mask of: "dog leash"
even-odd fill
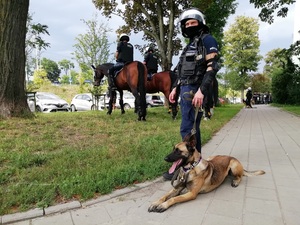
[[[199,162],[195,163],[195,161],[192,166],[186,171],[185,170],[183,167],[178,168],[175,172],[172,178],[171,183],[171,184],[175,189],[186,184],[187,180],[187,178],[191,169],[192,169],[201,161],[201,157],[199,161]],[[194,122],[193,127],[191,131],[191,135],[195,135],[196,133],[196,123],[197,117],[199,113],[199,106],[197,106],[195,107],[195,111]],[[174,181],[177,180],[177,184],[174,184]]]
[[[176,189],[180,187],[180,186],[184,187],[186,186],[187,178],[189,174],[189,171],[187,172],[184,171],[183,167],[180,167],[180,168],[176,170],[173,176],[171,181],[171,185]],[[174,181],[177,181],[176,185],[175,183],[174,185]]]
[[[202,159],[202,157],[199,157],[201,158],[197,161],[193,162],[193,163],[189,168],[185,168],[182,166],[175,171],[171,181],[171,185],[176,189],[180,187],[185,187],[187,182],[188,177],[191,170],[195,168],[200,162]],[[174,182],[177,181],[177,182],[175,185]]]
[[[191,135],[197,134],[196,133],[196,123],[197,117],[199,113],[199,106],[197,106],[195,107],[195,111],[194,122],[193,127],[191,131]]]

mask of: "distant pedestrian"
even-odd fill
[[[250,86],[247,90],[246,97],[246,107],[252,108],[251,102],[253,95],[252,94],[252,90]]]

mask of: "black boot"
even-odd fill
[[[113,75],[109,74],[108,79],[109,88],[113,91],[116,91],[117,90],[113,77]]]

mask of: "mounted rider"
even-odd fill
[[[111,90],[115,90],[117,89],[114,81],[115,73],[116,72],[122,69],[125,64],[133,61],[134,51],[133,45],[130,42],[129,44],[130,39],[128,35],[123,33],[123,34],[120,35],[118,44],[117,45],[117,49],[115,53],[116,63],[113,67],[109,69],[109,74],[108,78],[109,86],[111,89]]]
[[[156,55],[155,56],[154,51],[152,47],[149,47],[147,52],[144,58],[143,64],[145,64],[147,68],[148,73],[147,78],[148,81],[151,81],[153,73],[157,73],[158,67],[158,59]]]

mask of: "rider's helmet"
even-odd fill
[[[251,87],[248,87],[248,90],[251,91],[252,90]]]
[[[119,41],[124,41],[125,39],[128,43],[130,39],[128,35],[124,33],[123,32],[120,36]]]
[[[202,12],[195,8],[185,10],[180,16],[179,19],[179,23],[181,30],[182,34],[184,37],[188,37],[185,26],[186,21],[190,19],[194,19],[198,20],[199,24],[198,26],[200,31],[201,30],[204,28],[206,28],[208,31],[208,26],[207,28],[205,20],[205,16]]]
[[[147,51],[149,54],[150,51],[154,52],[153,48],[151,47],[149,47]]]

